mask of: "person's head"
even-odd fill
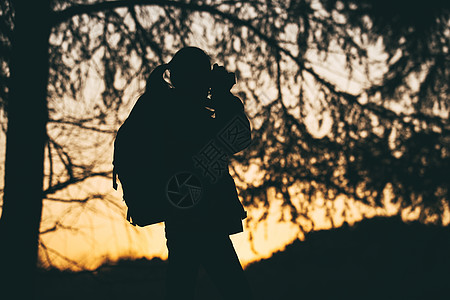
[[[175,88],[190,94],[201,95],[206,95],[208,91],[211,71],[210,57],[202,50],[196,47],[184,47],[176,53],[168,64],[170,72],[170,80]]]

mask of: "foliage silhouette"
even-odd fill
[[[49,59],[47,97],[40,97],[29,89],[29,94],[48,109],[37,118],[46,119],[48,113],[47,140],[36,141],[36,148],[45,145],[44,203],[55,202],[77,204],[106,199],[114,209],[120,209],[115,201],[106,195],[91,193],[80,199],[62,198],[57,192],[96,176],[110,178],[108,151],[115,131],[130,108],[135,93],[155,66],[163,62],[182,46],[196,44],[236,71],[241,83],[239,89],[245,95],[257,142],[243,155],[262,172],[262,180],[246,181],[239,167],[249,167],[243,159],[236,158],[235,177],[241,179],[240,192],[246,207],[270,207],[268,192],[272,188],[290,214],[290,221],[300,224],[311,219],[310,203],[322,197],[331,202],[340,195],[375,206],[383,206],[386,199],[397,203],[401,209],[420,210],[419,220],[442,223],[449,200],[448,174],[449,162],[448,82],[449,4],[442,1],[369,1],[296,0],[288,1],[160,1],[156,0],[130,1],[54,0],[49,7],[39,6],[42,20],[49,23],[48,51]],[[13,48],[17,27],[13,0],[7,0],[0,3],[0,102],[3,131],[14,116],[10,110],[13,102],[25,103],[11,95],[14,79]],[[19,219],[22,213],[20,209],[8,210],[6,201],[21,201],[19,195],[13,195],[4,201],[2,218]],[[71,228],[61,217],[42,230]],[[28,183],[40,185],[43,176],[35,175]],[[20,115],[31,128],[37,123]],[[31,213],[39,219],[41,210],[31,209]],[[357,88],[347,88],[346,83],[353,86],[355,82],[363,82]],[[36,193],[33,198],[37,204],[43,195]],[[12,180],[11,185],[21,186],[21,182]],[[98,95],[88,94],[89,90],[98,90]],[[35,158],[35,164],[40,165],[40,158]],[[31,231],[38,232],[35,223]],[[292,186],[299,190],[292,194]],[[40,173],[35,166],[33,174]],[[344,84],[342,78],[350,79]]]

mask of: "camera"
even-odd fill
[[[212,73],[211,71],[212,75],[211,81],[212,79],[211,87],[213,91],[220,91],[224,92],[229,91],[236,82],[236,78],[235,73],[226,71],[226,69],[222,66],[217,65],[219,64],[214,64],[213,66]]]

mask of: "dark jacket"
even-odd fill
[[[170,118],[165,120],[165,161],[169,167],[168,171],[173,174],[179,171],[186,171],[191,172],[199,178],[202,186],[202,195],[198,204],[187,210],[171,210],[166,220],[166,230],[180,228],[196,230],[208,229],[218,231],[222,231],[230,234],[242,231],[242,221],[246,216],[237,194],[235,183],[228,170],[229,161],[231,156],[247,147],[251,141],[251,135],[250,124],[245,114],[242,102],[230,93],[225,93],[214,98],[208,103],[206,99],[204,105],[193,106],[188,99],[174,92],[169,98],[173,104],[169,114]],[[213,112],[207,106],[215,108]]]

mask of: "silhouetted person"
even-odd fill
[[[247,147],[251,140],[249,123],[240,100],[232,95],[230,91],[233,84],[234,77],[223,68],[215,65],[212,72],[209,57],[201,50],[192,46],[179,50],[168,65],[170,72],[170,80],[173,86],[171,110],[168,119],[167,135],[169,139],[165,146],[166,153],[171,160],[172,173],[179,171],[191,171],[201,182],[201,194],[197,204],[195,194],[191,202],[196,204],[186,209],[180,209],[166,218],[165,225],[167,245],[169,252],[169,266],[167,278],[167,299],[193,299],[197,274],[200,266],[204,268],[225,299],[251,299],[250,290],[242,268],[229,236],[242,231],[242,221],[246,214],[238,198],[234,182],[228,171],[229,156]],[[208,99],[209,92],[213,97]]]
[[[194,299],[198,269],[202,266],[225,299],[251,299],[251,292],[243,270],[229,236],[243,231],[242,220],[247,216],[238,198],[235,184],[228,170],[230,156],[246,148],[251,142],[250,124],[245,114],[242,102],[229,91],[235,82],[234,74],[217,65],[211,69],[210,59],[200,48],[186,47],[177,52],[168,64],[157,67],[149,77],[145,94],[140,98],[118,133],[115,152],[115,171],[119,176],[128,208],[129,220],[141,226],[145,226],[164,220],[169,256],[169,265],[167,277],[166,299]],[[170,84],[162,79],[167,69],[170,73]]]

